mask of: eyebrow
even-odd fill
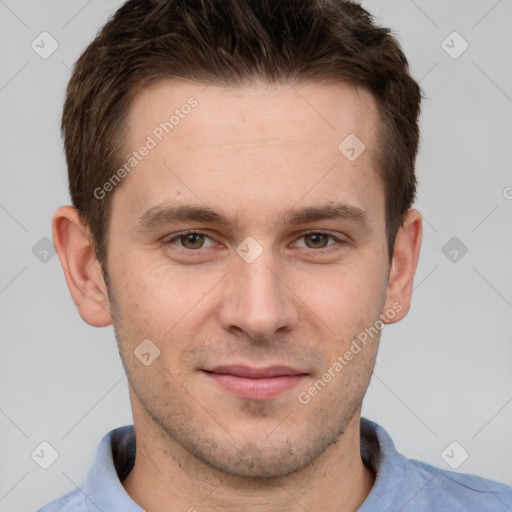
[[[236,227],[238,223],[235,218],[234,222],[223,213],[203,205],[160,205],[150,209],[137,218],[134,229],[138,231],[154,230],[167,225],[178,222],[195,221]],[[321,206],[307,207],[300,209],[293,208],[287,211],[277,224],[299,225],[324,220],[342,220],[360,226],[369,232],[370,226],[367,213],[359,207],[344,203],[330,203]]]
[[[370,227],[367,213],[359,207],[344,203],[329,203],[329,204],[317,207],[307,207],[303,209],[297,210],[292,209],[285,213],[283,222],[289,224],[303,224],[323,220],[341,220],[360,225],[369,231]]]
[[[169,205],[157,206],[150,209],[139,217],[136,221],[135,228],[138,231],[152,230],[176,222],[191,221],[195,221],[228,225],[230,223],[228,218],[223,214],[206,206],[184,205],[175,206]]]

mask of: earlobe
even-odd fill
[[[90,241],[90,237],[87,229],[75,208],[68,206],[62,206],[55,212],[52,223],[53,241],[64,272],[66,281],[72,297],[82,319],[92,326],[101,327],[110,325],[112,321],[107,291],[100,265],[97,259]]]
[[[385,311],[392,310],[396,313],[386,321],[385,319],[385,323],[394,323],[404,318],[409,311],[414,277],[416,270],[419,257],[422,238],[422,219],[420,214],[417,210],[411,209],[408,213],[402,226],[399,230],[396,237],[388,285]]]

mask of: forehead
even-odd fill
[[[161,82],[141,91],[135,97],[128,112],[128,124],[131,136],[136,136],[138,131],[151,134],[162,123],[171,121],[173,136],[177,142],[183,136],[192,141],[191,134],[198,143],[204,134],[208,139],[212,137],[204,132],[213,125],[217,133],[215,144],[223,142],[222,137],[228,137],[231,144],[246,142],[247,135],[253,140],[257,129],[261,139],[269,135],[277,142],[300,140],[309,140],[314,143],[334,135],[334,142],[350,128],[362,137],[370,136],[377,119],[377,105],[372,93],[343,81],[334,82],[282,83],[271,84],[260,80],[242,85],[225,87],[188,82]],[[196,121],[201,123],[204,130],[193,133],[181,122],[190,112]],[[197,105],[192,109],[188,106],[192,101]],[[130,142],[134,143],[133,137],[129,137]]]
[[[315,206],[315,201],[347,201],[363,209],[373,206],[383,211],[383,188],[374,169],[377,104],[370,93],[344,82],[332,83],[275,84],[256,82],[240,86],[223,87],[187,82],[165,82],[144,90],[134,98],[127,117],[128,130],[126,140],[127,157],[145,145],[151,147],[127,178],[120,195],[124,195],[134,211],[172,200],[181,202],[191,199],[205,203],[210,207],[231,207],[241,217],[255,214],[250,204],[259,203],[260,210],[279,215],[279,206],[287,209],[298,201]]]

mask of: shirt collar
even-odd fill
[[[134,466],[136,449],[134,426],[129,425],[115,429],[104,436],[99,445],[92,465],[81,489],[91,512],[145,512],[142,508],[136,504],[126,492],[121,482],[129,473]],[[365,418],[361,418],[361,430],[360,445],[363,462],[375,472],[376,478],[374,485],[363,505],[359,508],[359,512],[373,512],[391,509],[399,501],[400,489],[403,483],[406,470],[406,459],[396,451],[394,444],[388,433],[377,424]]]
[[[400,502],[401,496],[401,488],[405,480],[407,460],[404,456],[398,453],[390,436],[381,426],[365,418],[361,418],[361,434],[360,438],[361,456],[366,466],[371,468],[377,476],[373,488],[357,512],[372,512],[392,510],[396,510],[396,504]]]
[[[134,502],[125,490],[121,482],[131,470],[135,461],[135,433],[133,425],[119,427],[104,436],[99,445],[92,465],[88,472],[82,488],[90,512],[144,512],[144,510]]]

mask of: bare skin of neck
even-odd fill
[[[358,410],[337,442],[331,446],[311,464],[295,474],[278,479],[258,480],[221,473],[193,457],[178,444],[167,437],[163,438],[159,428],[151,421],[134,414],[137,448],[136,462],[133,469],[122,484],[132,499],[148,512],[174,511],[208,512],[249,510],[253,512],[321,512],[343,512],[356,511],[362,504],[372,489],[375,479],[374,473],[363,464],[360,453],[360,410]]]

